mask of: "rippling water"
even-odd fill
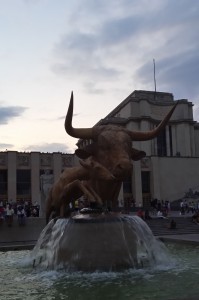
[[[0,299],[3,300],[19,300],[25,299],[32,300],[45,299],[49,300],[53,299],[98,300],[106,300],[110,299],[119,300],[127,299],[140,300],[146,300],[193,299],[198,299],[199,289],[198,279],[199,277],[199,254],[198,256],[199,247],[178,245],[169,244],[168,247],[170,254],[173,258],[171,264],[154,269],[148,269],[130,270],[123,272],[98,273],[98,272],[88,274],[80,272],[69,273],[65,271],[50,271],[42,269],[33,269],[29,251],[22,251],[0,252],[0,264],[1,268],[0,275]]]

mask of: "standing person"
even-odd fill
[[[171,210],[171,206],[170,201],[167,201],[167,206],[168,214],[169,214]]]
[[[25,225],[25,211],[23,207],[24,206],[19,206],[17,210],[18,222],[20,226],[23,225]]]
[[[75,212],[78,212],[79,210],[79,201],[77,200],[75,200],[74,208]]]
[[[185,213],[185,208],[184,201],[181,201],[180,206],[180,215],[184,215]]]
[[[14,210],[10,204],[8,204],[6,208],[6,220],[9,227],[12,226],[14,213]]]
[[[142,209],[140,208],[139,208],[136,215],[143,219],[144,219],[144,213]]]
[[[144,219],[147,220],[151,220],[152,219],[150,215],[148,208],[146,211],[145,209]]]
[[[0,224],[3,224],[4,220],[4,207],[2,206],[0,206]]]

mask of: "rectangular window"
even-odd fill
[[[173,156],[173,150],[172,137],[172,128],[173,127],[169,126],[169,135],[170,149],[170,156]]]
[[[31,197],[31,170],[17,170],[17,196],[29,196],[30,199]]]
[[[7,195],[8,184],[7,177],[7,170],[0,170],[0,195],[3,196]]]
[[[132,192],[131,175],[130,177],[129,177],[124,181],[123,182],[123,192],[126,193],[131,194]]]
[[[150,172],[148,171],[143,171],[141,172],[142,184],[142,193],[150,193]]]
[[[166,130],[164,129],[157,137],[157,148],[158,156],[165,156],[167,155],[166,140]]]

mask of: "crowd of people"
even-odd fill
[[[183,199],[180,203],[180,214],[182,215],[189,214],[191,211],[191,213],[195,213],[198,209],[199,211],[199,201],[196,201],[184,199],[184,201]]]
[[[31,217],[39,217],[39,206],[37,203],[33,204],[27,201],[20,201],[19,203],[11,201],[7,202],[0,201],[0,224],[2,224],[5,222],[8,226],[12,226],[14,218],[16,217],[20,226],[25,225],[26,221],[26,218]]]
[[[145,211],[141,208],[138,209],[136,214],[145,221],[157,218],[164,219],[168,219],[169,222],[167,228],[172,229],[176,229],[177,225],[175,220],[170,217],[172,216],[168,213],[171,211],[170,202],[168,201],[159,201],[155,199],[151,201],[151,206],[150,210],[146,209]],[[180,203],[179,211],[179,215],[183,215],[190,214],[192,215],[190,217],[192,222],[199,225],[199,202],[198,200],[194,201],[187,201],[187,199],[183,199]]]

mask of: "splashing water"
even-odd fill
[[[135,230],[136,235],[137,239],[137,254],[140,261],[143,261],[143,257],[147,261],[150,266],[158,267],[163,266],[170,264],[173,265],[174,262],[169,254],[167,247],[159,240],[156,239],[148,225],[141,218],[137,216],[128,216],[126,219],[131,230]]]
[[[158,241],[153,235],[147,224],[140,218],[136,216],[120,215],[112,215],[109,217],[99,216],[101,217],[79,216],[75,219],[58,219],[56,223],[52,220],[43,230],[36,245],[31,254],[31,258],[33,262],[34,266],[39,266],[50,269],[58,269],[63,268],[72,271],[118,271],[131,268],[138,269],[140,268],[168,266],[169,264],[173,264],[172,259],[169,255],[167,249],[162,242]]]

